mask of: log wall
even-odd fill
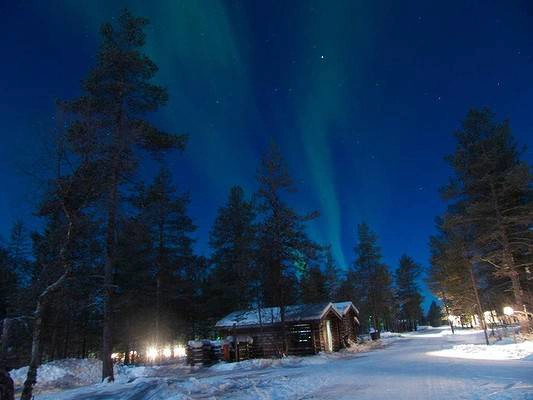
[[[358,329],[358,325],[355,321],[356,313],[350,308],[349,312],[343,315],[343,320],[341,333],[341,337],[344,343],[350,341],[355,343],[357,339]]]

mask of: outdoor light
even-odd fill
[[[147,358],[153,361],[157,358],[158,352],[156,347],[155,346],[151,346],[149,347],[148,347],[146,352]]]
[[[164,357],[169,358],[172,356],[172,352],[170,348],[171,347],[167,347],[163,349],[163,353]]]
[[[503,308],[503,311],[506,316],[512,316],[514,315],[514,311],[512,307],[508,306],[507,306]]]
[[[186,355],[186,350],[184,346],[176,345],[178,346],[174,346],[174,357],[185,357]]]

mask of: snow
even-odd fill
[[[76,359],[72,358],[53,361],[39,366],[37,376],[37,383],[35,387],[36,392],[46,391],[51,389],[68,388],[98,384],[101,382],[102,367],[102,361],[95,359]],[[121,365],[115,365],[114,370],[116,383],[125,383],[144,377],[158,375],[159,366],[138,366],[134,367]],[[10,375],[14,381],[15,387],[21,387],[26,378],[28,367],[24,367],[10,371]],[[181,364],[173,364],[172,369],[190,370],[194,368],[186,366],[183,361]]]
[[[336,311],[341,315],[343,315],[349,311],[349,309],[353,307],[354,311],[355,309],[356,314],[359,314],[359,311],[351,301],[346,301],[344,302],[338,302],[332,303]]]
[[[49,382],[47,389],[36,392],[35,400],[148,400],[235,399],[240,400],[273,399],[348,399],[369,400],[384,399],[407,400],[453,400],[458,399],[519,400],[533,399],[533,361],[530,356],[495,360],[463,358],[455,355],[483,352],[483,332],[474,330],[460,330],[453,336],[447,327],[404,334],[385,334],[381,340],[365,342],[337,353],[322,353],[317,356],[251,360],[235,363],[221,363],[209,368],[194,368],[183,365],[168,365],[156,367],[117,368],[117,382],[109,384],[98,383],[66,390],[59,372],[48,366],[43,371],[50,371],[50,376],[41,375],[38,379]],[[518,357],[519,352],[531,348],[531,342],[513,343],[510,337],[488,347]],[[79,367],[72,366],[79,374],[83,368],[91,369],[91,363],[78,359]],[[455,351],[454,356],[435,356],[434,352]],[[51,377],[58,386],[53,388]]]
[[[517,360],[526,358],[533,354],[533,342],[529,341],[525,341],[520,343],[508,343],[508,340],[504,341],[503,340],[489,346],[482,344],[466,344],[456,345],[451,348],[438,351],[430,352],[428,354],[433,356],[485,360]]]
[[[267,308],[261,308],[260,313],[257,309],[236,311],[231,313],[217,322],[215,326],[219,328],[247,327],[254,326],[277,323],[281,322],[280,307],[269,307]],[[327,313],[331,308],[338,314],[332,303],[326,303],[324,304],[308,304],[292,305],[285,307],[285,321],[289,322],[300,321],[308,321],[317,320]],[[339,313],[339,318],[342,316]]]
[[[40,389],[50,387],[67,387],[88,385],[100,382],[102,370],[102,365],[101,361],[94,359],[65,359],[50,362],[42,365],[38,368],[38,382],[35,388]],[[28,367],[23,367],[9,372],[16,386],[21,386],[26,378]]]

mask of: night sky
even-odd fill
[[[169,89],[170,103],[154,117],[160,127],[172,132],[190,134],[190,142],[185,154],[168,158],[178,188],[191,194],[190,212],[197,226],[197,251],[208,256],[207,235],[218,207],[225,202],[230,185],[240,184],[250,193],[256,189],[255,172],[259,157],[272,138],[279,144],[300,190],[289,201],[301,213],[320,209],[321,217],[308,226],[311,237],[322,243],[331,243],[338,263],[343,267],[352,263],[357,224],[364,220],[378,233],[386,263],[394,268],[404,251],[426,266],[429,258],[428,237],[434,230],[434,217],[445,209],[437,190],[445,184],[451,172],[442,158],[454,148],[452,133],[470,107],[490,106],[500,118],[509,117],[518,142],[533,148],[533,7],[531,2],[433,1],[414,2],[334,1],[107,1],[0,1],[0,122],[0,235],[5,238],[17,217],[35,227],[31,214],[35,201],[34,180],[27,175],[42,154],[43,139],[54,127],[54,101],[79,95],[79,82],[94,63],[99,24],[116,16],[123,7],[151,19],[146,50],[161,69],[156,80]],[[142,174],[149,176],[156,168],[151,162]],[[527,151],[524,157],[532,161],[532,151]]]

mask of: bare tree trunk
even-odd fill
[[[68,351],[70,339],[71,327],[71,314],[69,310],[66,326],[65,329],[65,335],[63,349],[63,358],[67,358],[69,353]]]
[[[286,328],[285,317],[285,305],[280,305],[280,314],[281,326],[282,342],[283,340],[282,349],[283,356],[284,356],[288,354],[288,345]]]
[[[155,340],[156,348],[159,348],[160,332],[160,310],[161,292],[160,294],[161,288],[161,283],[160,274],[158,273],[156,280],[156,306],[155,327]]]
[[[159,228],[158,237],[158,268],[156,280],[156,319],[155,324],[156,340],[156,347],[159,348],[160,336],[160,330],[161,308],[161,277],[163,268],[164,248],[164,224],[163,219],[159,219],[158,230]]]
[[[523,333],[529,333],[529,319],[526,313],[522,314],[523,309],[525,306],[523,292],[520,281],[519,274],[511,248],[508,235],[503,222],[503,218],[496,191],[493,181],[491,179],[490,184],[494,210],[496,214],[499,230],[503,247],[503,264],[504,270],[511,281],[512,288],[515,301],[515,307],[520,309],[518,316],[520,323],[520,328]]]
[[[37,377],[37,369],[40,363],[41,349],[41,331],[44,308],[51,295],[61,287],[70,274],[70,266],[67,266],[64,273],[53,283],[44,290],[38,298],[36,308],[34,312],[34,323],[32,337],[32,346],[30,362],[26,380],[25,380],[21,396],[21,400],[31,400],[32,398],[33,386],[35,385]],[[69,230],[68,237],[70,237],[70,227]]]
[[[113,364],[111,356],[112,354],[112,327],[113,321],[112,298],[114,285],[113,278],[113,263],[116,225],[118,192],[116,175],[114,175],[109,201],[108,217],[106,239],[106,256],[104,268],[104,297],[103,336],[102,341],[103,345],[102,352],[102,381],[106,381],[110,382],[114,381]]]
[[[14,400],[14,384],[8,372],[7,360],[8,350],[9,331],[11,326],[12,320],[9,318],[5,318],[3,321],[1,341],[0,356],[0,400]]]
[[[33,388],[37,380],[37,370],[40,363],[41,350],[40,348],[41,330],[42,322],[43,304],[41,299],[39,299],[34,314],[34,319],[32,341],[31,356],[26,379],[23,386],[23,390],[20,399],[23,400],[32,400]]]
[[[446,300],[447,299],[443,298],[443,301],[447,316],[448,321],[453,335],[455,333],[453,323],[450,317],[449,309],[447,305]]]
[[[80,354],[81,358],[86,358],[87,353],[86,349],[87,345],[87,326],[88,325],[84,324],[83,329],[83,337],[82,341],[81,352]]]
[[[484,331],[484,335],[486,343],[486,345],[489,345],[489,342],[487,333],[487,329],[485,319],[480,300],[478,291],[477,284],[472,264],[468,262],[469,268],[469,270],[471,281],[472,286],[475,296],[481,324]]]
[[[518,272],[514,271],[510,276],[516,305],[519,309],[517,314],[520,324],[520,329],[522,333],[530,333],[530,324],[529,317],[527,313],[525,308],[526,308],[524,300],[523,292],[520,281]]]

